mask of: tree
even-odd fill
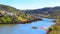
[[[4,16],[0,18],[0,21],[3,23],[9,23],[9,25],[12,21],[12,18],[8,16]]]

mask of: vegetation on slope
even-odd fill
[[[60,15],[60,6],[55,6],[57,7],[47,7],[40,9],[30,10],[26,10],[26,13],[31,14],[36,16],[40,16],[46,18],[58,18],[56,17]]]
[[[37,20],[35,21],[40,20],[42,20],[40,18],[36,18],[29,14],[25,14],[27,13],[22,10],[19,10],[10,6],[2,5],[0,3],[0,24],[14,24],[23,23],[27,23]]]
[[[47,34],[60,34],[60,19],[56,19],[55,21],[55,25],[52,25],[47,32]]]

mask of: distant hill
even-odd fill
[[[26,10],[26,13],[31,14],[35,14],[35,15],[39,14],[39,16],[48,17],[47,16],[51,18],[56,18],[58,17],[56,16],[60,15],[60,6],[55,6],[57,7],[47,7],[40,9],[30,10]],[[43,16],[43,15],[44,15],[45,16]],[[54,16],[55,17],[53,17],[53,16]]]
[[[51,12],[56,10],[60,10],[60,6],[56,6],[58,7],[47,7],[40,9],[30,10],[26,10],[27,13],[33,14],[33,13],[37,14],[47,12]]]

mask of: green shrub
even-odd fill
[[[0,21],[3,23],[11,23],[12,21],[12,17],[6,16],[4,16],[0,18]]]

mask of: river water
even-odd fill
[[[46,34],[45,30],[41,29],[42,27],[46,27],[47,30],[51,25],[55,24],[53,22],[54,19],[43,18],[41,21],[37,21],[27,24],[0,24],[0,34]],[[33,27],[38,27],[35,29],[31,27]]]

